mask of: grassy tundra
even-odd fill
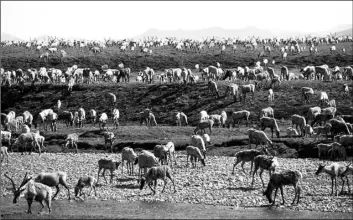
[[[59,121],[58,132],[44,132],[46,151],[40,158],[37,154],[25,155],[10,153],[10,164],[4,171],[8,171],[13,174],[16,182],[20,181],[23,170],[27,170],[32,174],[51,169],[68,172],[68,182],[71,187],[77,182],[77,177],[83,175],[95,175],[97,171],[97,161],[105,157],[119,160],[121,156],[120,151],[125,146],[132,146],[135,150],[146,149],[152,150],[157,143],[175,142],[178,164],[174,169],[177,193],[173,195],[167,186],[166,193],[153,198],[146,190],[140,191],[136,182],[136,176],[129,177],[120,175],[121,170],[115,171],[118,176],[114,180],[114,187],[107,185],[100,185],[97,190],[97,198],[92,197],[83,204],[94,204],[94,199],[103,200],[124,200],[146,202],[165,201],[175,203],[253,207],[265,206],[267,202],[261,193],[262,189],[258,180],[254,188],[249,188],[250,176],[245,176],[237,165],[235,175],[231,175],[234,154],[240,150],[249,148],[245,122],[241,122],[240,128],[218,128],[214,127],[211,138],[213,145],[208,148],[208,155],[205,168],[199,169],[185,168],[186,158],[184,150],[199,118],[199,112],[206,109],[209,114],[220,114],[224,109],[230,118],[230,111],[246,110],[250,111],[251,126],[258,124],[260,110],[269,106],[267,99],[269,85],[256,89],[254,100],[248,96],[245,103],[235,102],[230,97],[224,98],[225,89],[229,81],[217,81],[220,92],[220,98],[216,98],[208,92],[207,83],[201,81],[195,85],[174,84],[139,84],[134,81],[137,72],[148,66],[156,70],[157,74],[165,68],[184,66],[193,70],[196,63],[202,66],[213,65],[217,62],[221,63],[223,68],[235,68],[239,66],[253,66],[262,47],[253,52],[245,52],[241,47],[234,53],[228,49],[222,54],[220,49],[213,50],[207,49],[200,53],[179,51],[169,46],[162,48],[152,48],[152,55],[144,56],[139,50],[123,53],[116,47],[111,47],[96,55],[91,52],[74,48],[65,49],[68,54],[62,64],[58,55],[51,56],[48,63],[38,59],[39,52],[17,47],[2,48],[1,64],[5,70],[50,67],[64,69],[75,64],[81,67],[99,68],[105,63],[115,69],[122,61],[132,69],[131,83],[126,84],[122,83],[100,82],[96,84],[75,85],[71,95],[66,95],[66,86],[49,84],[37,85],[33,89],[27,84],[22,94],[16,85],[10,90],[1,86],[1,112],[15,111],[17,116],[27,110],[34,114],[42,109],[53,108],[60,98],[63,110],[76,111],[81,107],[88,111],[93,108],[99,113],[105,112],[111,117],[111,109],[105,95],[110,92],[117,96],[117,107],[120,112],[120,128],[114,129],[110,118],[108,128],[117,135],[113,154],[107,154],[104,148],[104,137],[97,125],[86,124],[83,128],[68,128]],[[352,212],[351,199],[345,195],[334,198],[329,196],[330,180],[325,176],[315,177],[314,173],[321,162],[317,158],[317,150],[312,149],[318,141],[314,142],[313,138],[286,138],[286,127],[291,126],[290,117],[294,114],[305,115],[310,107],[316,106],[316,100],[302,106],[300,99],[300,87],[311,86],[315,92],[326,91],[330,99],[336,99],[337,114],[350,114],[349,106],[353,106],[352,97],[340,97],[338,93],[345,81],[329,82],[313,82],[298,80],[283,83],[274,89],[275,100],[271,106],[280,129],[280,138],[273,138],[274,145],[269,151],[279,156],[280,169],[297,169],[303,173],[303,198],[298,206],[286,206],[286,209],[301,210],[341,212]],[[293,56],[289,53],[286,61],[282,60],[278,51],[271,51],[271,57],[266,57],[270,64],[273,58],[276,62],[275,70],[278,75],[281,64],[288,66],[290,72],[298,73],[300,68],[308,64],[320,65],[327,64],[331,67],[337,65],[341,67],[353,64],[352,51],[352,43],[340,43],[337,47],[338,54],[330,55],[328,46],[318,46],[318,56],[311,56],[307,48],[303,53]],[[79,155],[69,153],[61,154],[61,147],[67,135],[74,132],[79,134]],[[159,126],[153,127],[139,126],[138,114],[147,107],[151,108]],[[62,203],[53,203],[53,217],[64,217],[62,210],[74,211],[80,203]],[[183,111],[188,117],[189,127],[175,127],[174,114],[178,111]],[[25,217],[17,213],[23,210],[16,209],[15,214],[8,211],[13,209],[12,204],[0,209],[6,212],[6,217]],[[2,201],[10,201],[11,192],[2,186]],[[71,215],[87,217],[86,208]],[[63,189],[59,196],[60,200],[67,197]],[[293,195],[292,188],[288,188],[286,195]],[[346,47],[346,55],[341,53],[340,47]],[[309,159],[293,159],[297,157],[313,157]],[[2,177],[1,185],[9,185]],[[270,137],[270,129],[265,129],[266,134]],[[265,172],[263,180],[268,181],[268,176]],[[247,84],[237,80],[236,84]],[[106,207],[100,202],[99,207]],[[26,202],[22,199],[21,206]],[[248,163],[244,168],[249,169]]]
[[[217,82],[220,93],[220,98],[216,98],[208,92],[207,83],[201,81],[195,85],[174,84],[160,84],[156,82],[150,85],[136,83],[135,78],[137,71],[147,66],[154,68],[158,71],[163,71],[164,68],[184,66],[189,67],[194,71],[194,67],[197,62],[202,66],[213,65],[218,61],[225,68],[249,65],[252,66],[257,59],[258,52],[263,49],[260,45],[255,52],[245,52],[240,48],[235,52],[227,50],[221,54],[219,50],[205,49],[202,53],[178,51],[170,46],[152,48],[154,54],[147,56],[141,56],[139,49],[122,53],[115,46],[104,49],[102,53],[95,55],[88,51],[75,48],[65,49],[70,57],[64,58],[64,65],[60,64],[59,58],[51,58],[47,64],[37,59],[38,52],[17,47],[4,48],[2,63],[5,70],[9,68],[19,68],[26,69],[31,67],[50,66],[63,69],[74,64],[83,67],[97,68],[104,64],[108,65],[113,68],[123,61],[132,68],[131,81],[127,84],[123,83],[101,82],[94,84],[82,84],[73,86],[73,94],[69,96],[64,92],[66,88],[62,85],[45,84],[36,86],[33,91],[27,84],[22,95],[17,89],[8,90],[2,86],[1,91],[1,111],[6,113],[12,110],[19,114],[26,110],[35,113],[43,109],[54,107],[58,99],[62,100],[62,110],[76,111],[81,107],[85,109],[87,114],[90,109],[95,109],[99,113],[106,112],[111,118],[111,110],[108,106],[110,101],[105,99],[105,95],[110,92],[116,94],[120,118],[120,127],[118,131],[116,145],[122,140],[128,141],[135,140],[164,140],[174,136],[165,134],[169,128],[161,127],[156,128],[156,134],[147,134],[139,139],[140,133],[138,129],[144,129],[135,126],[139,124],[138,113],[147,107],[151,108],[159,126],[175,126],[174,116],[176,111],[181,111],[185,113],[191,126],[195,126],[199,118],[199,112],[206,109],[209,114],[220,114],[222,110],[226,111],[230,118],[230,112],[244,109],[251,112],[250,119],[252,125],[258,124],[260,110],[269,106],[267,99],[269,83],[262,88],[256,88],[254,100],[248,96],[245,103],[241,102],[234,102],[231,97],[224,97],[226,87],[230,82],[221,80]],[[285,130],[290,124],[290,118],[292,114],[306,115],[309,108],[317,105],[315,100],[303,106],[300,101],[300,88],[306,86],[312,87],[315,92],[326,91],[330,99],[336,99],[338,114],[350,114],[349,106],[353,105],[351,97],[342,97],[338,94],[345,81],[329,82],[296,80],[298,81],[283,81],[279,87],[274,88],[274,101],[272,105],[281,130],[281,136],[285,135]],[[340,43],[336,50],[340,53],[339,47],[346,47],[346,54],[330,55],[329,47],[325,45],[318,47],[318,56],[311,56],[307,50],[298,55],[288,56],[286,61],[282,60],[278,51],[271,51],[271,59],[276,60],[275,70],[278,75],[280,71],[280,65],[287,65],[290,72],[298,73],[300,68],[309,63],[320,65],[326,62],[330,67],[334,65],[345,66],[353,63],[351,43]],[[241,121],[241,133],[235,133],[231,130],[215,128],[216,134],[220,130],[219,141],[213,142],[219,144],[225,141],[229,141],[230,137],[245,135],[246,130],[245,125]],[[176,128],[171,133],[179,134],[174,141],[185,140],[192,132],[191,128]],[[66,130],[59,125],[59,133],[76,132],[75,128]],[[131,126],[129,135],[122,136],[125,126]],[[78,133],[83,134],[89,128],[85,127],[82,131],[78,129]],[[244,84],[248,83],[237,80],[236,84]],[[96,134],[89,142],[95,143]],[[97,143],[87,146],[101,146]],[[153,129],[147,130],[152,133]],[[88,125],[90,130],[92,125]]]
[[[244,52],[245,48],[237,44],[237,49],[235,52],[229,47],[223,52],[216,46],[213,50],[206,47],[199,53],[191,50],[178,51],[174,46],[151,47],[153,53],[150,55],[146,55],[140,52],[141,48],[137,47],[134,51],[128,49],[124,52],[120,51],[118,46],[107,47],[100,53],[94,54],[85,47],[84,49],[74,48],[62,48],[67,52],[67,56],[61,62],[59,48],[58,52],[49,55],[49,63],[38,57],[45,51],[36,51],[34,48],[29,50],[24,47],[11,46],[2,48],[2,66],[5,70],[21,68],[23,69],[45,67],[52,67],[60,69],[65,69],[69,66],[76,64],[80,67],[99,68],[104,64],[108,64],[110,68],[116,68],[122,61],[135,72],[145,68],[147,66],[156,70],[162,70],[166,68],[174,68],[184,66],[188,68],[194,69],[196,63],[202,66],[215,65],[218,61],[222,66],[222,68],[233,68],[239,66],[253,66],[258,59],[258,54],[263,50],[263,46],[259,44],[255,51]],[[272,49],[270,58],[267,53],[265,57],[269,62],[269,66],[273,59],[276,61],[276,66],[283,65],[287,66],[289,70],[294,69],[298,70],[302,67],[308,64],[321,65],[325,63],[331,67],[336,66],[341,66],[352,65],[352,61],[353,47],[352,42],[343,42],[336,45],[336,53],[330,54],[330,46],[325,44],[318,46],[318,55],[310,55],[309,48],[304,44],[300,44],[300,47],[306,47],[305,51],[298,54],[288,52],[287,60],[282,60],[280,51]],[[342,53],[341,48],[345,48],[345,54]]]

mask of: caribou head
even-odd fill
[[[22,182],[18,188],[16,188],[16,186],[12,178],[10,178],[5,172],[4,176],[10,180],[12,184],[14,197],[13,202],[13,203],[17,203],[17,201],[20,195],[25,189],[26,188],[22,188],[23,186],[29,182],[32,178],[33,177],[29,177],[28,179],[27,174],[28,174],[27,171]]]

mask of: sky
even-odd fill
[[[308,32],[325,31],[336,25],[352,23],[352,15],[353,1],[347,1],[262,1],[192,1],[97,1],[27,1],[5,2],[1,1],[1,32],[13,35],[25,40],[42,35],[55,36],[67,38],[71,37],[100,40],[107,38],[121,39],[139,35],[151,28],[162,30],[170,30],[183,29],[190,30],[214,27],[229,29],[243,28],[247,26],[255,26],[262,29],[276,29]]]

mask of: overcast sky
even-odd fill
[[[110,37],[118,39],[139,35],[148,29],[153,28],[164,30],[187,29],[198,29],[212,27],[220,27],[228,29],[242,28],[248,26],[255,26],[262,29],[276,29],[300,31],[307,32],[324,31],[339,24],[352,24],[352,1],[315,1],[311,2],[303,1],[293,2],[295,1],[251,2],[226,1],[222,2],[216,1],[197,1],[193,2],[185,1],[157,1],[153,2],[121,1],[114,2],[110,1],[105,2],[99,1],[76,2],[68,1],[61,2],[57,1],[47,2],[43,1],[33,2],[5,2],[1,1],[1,31],[21,38],[26,40],[42,35],[65,37],[73,37],[89,39],[101,39]]]

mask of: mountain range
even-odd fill
[[[220,36],[229,37],[238,37],[242,39],[247,38],[254,35],[261,38],[266,37],[281,36],[279,37],[302,36],[306,35],[319,36],[324,36],[336,33],[337,36],[342,35],[351,34],[353,33],[352,24],[346,24],[344,25],[338,25],[329,29],[325,31],[306,33],[308,32],[294,31],[290,31],[278,29],[271,30],[258,28],[259,27],[249,26],[244,28],[236,29],[226,29],[219,27],[212,27],[203,29],[187,30],[183,29],[171,30],[160,30],[153,28],[146,31],[142,34],[134,37],[140,38],[139,37],[155,36],[160,37],[167,37],[188,38],[201,39],[204,37]]]
[[[151,36],[164,37],[190,38],[197,39],[201,39],[205,37],[221,36],[228,37],[238,37],[242,39],[247,38],[254,35],[257,37],[269,37],[278,36],[282,37],[299,36],[309,35],[318,36],[325,36],[331,34],[336,34],[337,36],[349,34],[353,35],[352,24],[341,24],[333,27],[325,31],[307,33],[299,31],[292,31],[277,29],[270,30],[266,29],[259,28],[254,26],[249,26],[244,28],[234,29],[227,29],[219,27],[213,27],[201,29],[188,30],[184,29],[168,30],[161,30],[154,28],[149,29],[139,35],[132,37],[135,38],[139,38]],[[1,33],[1,41],[10,40],[23,40],[18,37],[5,33]],[[35,38],[38,40],[47,39],[48,35],[42,35]],[[65,37],[65,39],[74,39],[78,40],[84,38],[70,37]]]
[[[5,33],[1,33],[1,41],[21,41],[22,39],[17,37],[10,34]]]

